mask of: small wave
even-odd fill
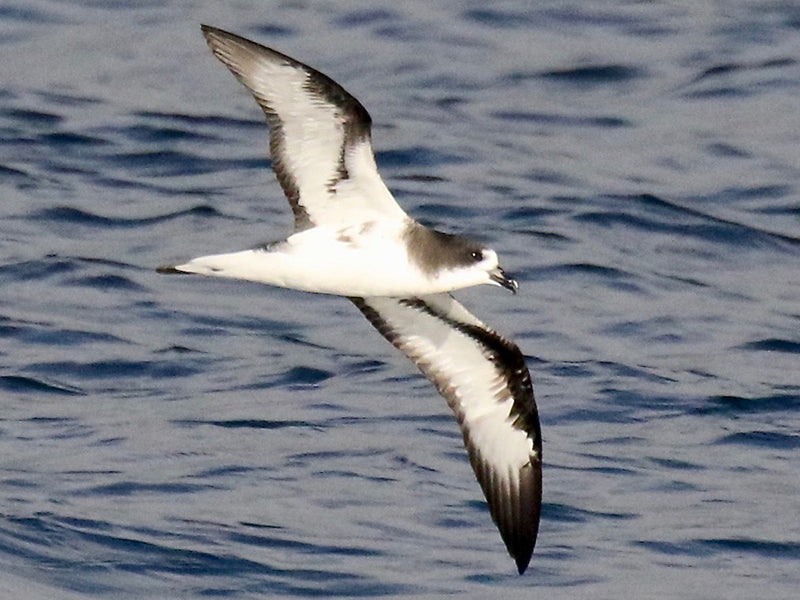
[[[33,127],[50,128],[63,121],[63,117],[53,113],[28,109],[11,108],[0,110],[0,115],[21,123],[28,127]]]
[[[768,184],[763,185],[731,187],[727,187],[717,192],[696,198],[704,202],[728,202],[734,200],[765,199],[776,199],[790,197],[794,194],[794,186],[785,184]]]
[[[783,412],[794,414],[800,409],[800,394],[776,394],[768,396],[754,397],[730,396],[714,396],[704,401],[702,405],[691,412],[698,415],[726,415],[733,416],[741,414]]]
[[[717,442],[721,444],[730,444],[788,450],[793,450],[800,449],[800,435],[787,434],[773,431],[752,431],[748,432],[738,432],[721,437]]]
[[[89,496],[119,496],[126,497],[150,494],[158,496],[163,495],[188,494],[201,492],[211,489],[220,489],[219,486],[207,484],[206,485],[186,483],[179,483],[173,482],[153,484],[129,481],[125,481],[110,484],[94,486],[89,488],[71,491],[71,495],[78,497]]]
[[[790,67],[796,65],[797,61],[793,58],[789,57],[781,57],[758,62],[748,63],[722,63],[706,68],[691,81],[696,82],[744,71]]]
[[[678,542],[647,541],[641,541],[635,542],[636,545],[658,554],[669,556],[687,556],[696,558],[698,557],[709,556],[713,552],[708,548],[704,548],[702,544],[694,540]]]
[[[59,132],[41,134],[36,141],[45,145],[59,148],[81,146],[101,146],[111,144],[108,140],[101,138],[84,134],[63,131]]]
[[[607,227],[620,226],[632,229],[637,229],[651,233],[666,233],[680,237],[688,236],[715,243],[721,243],[739,248],[746,247],[759,248],[764,246],[783,247],[787,244],[794,248],[800,247],[800,238],[762,229],[720,217],[648,194],[636,196],[610,196],[606,198],[612,202],[624,202],[617,210],[609,207],[602,211],[590,210],[572,217],[579,221]],[[646,209],[646,214],[632,214],[638,208]],[[694,219],[694,223],[688,221],[687,217]]]
[[[647,73],[641,68],[618,64],[606,64],[604,65],[589,65],[542,72],[538,76],[543,79],[581,86],[593,86],[603,84],[610,84],[628,81],[644,77]]]
[[[17,168],[8,167],[0,164],[0,175],[6,183],[10,179],[24,180],[31,181],[35,180],[35,178],[26,172]]]
[[[744,553],[753,555],[762,558],[800,559],[800,543],[792,541],[783,542],[781,541],[740,538],[715,538],[713,539],[698,540],[695,542],[714,551],[730,552],[738,554]]]
[[[112,290],[117,291],[121,290],[130,291],[140,291],[146,289],[131,279],[120,275],[112,274],[105,274],[103,275],[95,275],[72,278],[65,281],[66,284],[92,288],[98,290],[105,291]]]
[[[49,255],[43,259],[26,261],[0,265],[0,274],[4,279],[12,281],[40,280],[54,275],[72,272],[78,267],[73,260],[64,259]]]
[[[26,517],[6,515],[0,526],[0,555],[23,558],[30,564],[41,565],[37,575],[54,585],[86,594],[108,597],[138,589],[141,577],[169,578],[180,577],[180,592],[173,581],[164,585],[164,597],[228,596],[244,589],[273,596],[277,593],[298,596],[372,596],[403,592],[407,586],[380,583],[367,577],[331,569],[318,569],[297,567],[285,568],[239,556],[230,551],[230,546],[286,547],[279,538],[249,533],[244,529],[228,534],[224,552],[194,550],[197,536],[218,535],[227,528],[218,524],[216,533],[212,524],[185,523],[183,535],[154,529],[139,530],[104,521],[63,517],[47,512]],[[287,547],[309,554],[327,553],[333,556],[363,556],[357,547],[338,546],[297,548],[290,540]]]
[[[800,342],[784,339],[770,338],[746,343],[737,347],[741,349],[796,354],[800,354]]]
[[[297,31],[293,28],[272,23],[266,23],[255,26],[254,30],[257,35],[262,35],[267,37],[278,36],[289,36],[295,34]]]
[[[209,205],[199,205],[190,208],[152,217],[136,218],[108,217],[84,210],[68,206],[60,206],[43,209],[34,213],[28,217],[40,220],[103,228],[126,228],[147,227],[158,223],[188,216],[196,216],[206,218],[210,217],[217,218],[223,216],[218,210]]]
[[[335,19],[336,25],[344,28],[359,27],[367,25],[384,24],[389,24],[396,21],[401,16],[396,12],[383,8],[379,8],[375,9],[371,8],[350,11]]]
[[[190,129],[184,128],[161,126],[155,126],[147,124],[140,124],[118,129],[114,129],[115,133],[120,133],[124,136],[137,142],[156,143],[172,142],[185,140],[202,142],[217,139],[213,136],[202,134]]]
[[[713,156],[725,158],[750,158],[753,156],[748,151],[728,143],[717,142],[706,145],[706,152]]]
[[[286,372],[281,374],[266,381],[257,382],[241,386],[236,389],[266,389],[277,387],[303,388],[316,386],[328,379],[332,378],[335,374],[332,372],[311,367],[298,366],[292,368]]]
[[[224,130],[231,128],[256,128],[263,129],[264,125],[263,121],[254,119],[239,119],[214,115],[192,115],[177,113],[171,113],[148,111],[141,111],[133,114],[142,118],[188,124],[194,126],[210,126]]]
[[[455,154],[435,150],[431,148],[421,147],[417,146],[385,151],[378,153],[378,162],[387,168],[396,167],[423,166],[435,166],[449,164],[455,164],[465,162],[466,159]]]
[[[42,393],[64,395],[84,395],[85,393],[79,389],[71,386],[67,386],[63,384],[56,384],[32,377],[12,375],[0,376],[0,388],[7,392],[16,393]]]
[[[790,68],[796,66],[797,62],[793,57],[780,57],[762,61],[752,62],[736,62],[720,63],[701,69],[700,73],[683,86],[687,90],[682,94],[688,99],[701,99],[723,97],[746,97],[757,93],[763,90],[765,81],[769,82],[771,86],[782,83],[777,74],[781,69]],[[783,82],[793,87],[797,84],[794,73],[789,73],[784,76]]]
[[[68,107],[86,107],[102,103],[102,100],[85,96],[61,92],[45,91],[40,90],[35,92],[36,95],[44,100],[49,104],[53,104]]]
[[[112,334],[73,329],[55,328],[47,323],[38,323],[14,320],[0,315],[0,337],[20,341],[27,344],[36,344],[50,346],[75,346],[85,343],[103,342],[114,343],[124,343],[124,341]]]
[[[43,12],[29,7],[24,8],[20,5],[15,6],[4,6],[0,7],[0,18],[4,21],[16,21],[24,23],[51,23],[54,21]]]
[[[169,177],[202,174],[232,170],[244,170],[267,169],[270,165],[269,161],[262,157],[247,159],[220,159],[203,157],[193,153],[175,150],[157,150],[149,151],[119,153],[105,157],[101,160],[115,167],[122,167],[147,177]]]
[[[487,7],[483,8],[464,10],[462,16],[464,20],[478,23],[482,25],[497,28],[511,28],[528,27],[533,23],[536,18],[536,13],[526,10],[521,11]]]
[[[100,597],[129,595],[140,587],[142,576],[154,581],[164,580],[162,597],[236,596],[243,590],[272,597],[278,594],[300,597],[317,596],[370,597],[411,592],[410,586],[380,582],[369,577],[333,568],[311,568],[293,564],[289,567],[270,564],[266,559],[270,553],[260,552],[265,559],[256,561],[236,554],[251,555],[247,547],[274,548],[310,555],[341,556],[374,556],[376,552],[342,544],[322,546],[303,543],[281,537],[279,529],[262,527],[254,534],[250,525],[243,524],[233,531],[225,524],[184,521],[180,532],[122,526],[106,521],[56,515],[52,513],[38,513],[31,516],[4,515],[0,525],[0,556],[23,559],[30,565],[38,565],[34,572],[52,585]],[[210,539],[202,546],[212,550],[196,550],[197,540]]]
[[[624,290],[631,293],[640,294],[645,294],[646,290],[640,283],[633,273],[616,267],[588,262],[578,262],[560,264],[544,267],[524,269],[516,271],[517,276],[528,281],[547,281],[557,279],[575,279],[587,282],[591,281],[597,284],[617,290]]]
[[[81,379],[115,379],[128,377],[160,379],[166,378],[183,377],[194,374],[198,371],[197,367],[190,366],[185,360],[177,361],[142,361],[119,359],[104,360],[87,362],[71,361],[57,361],[33,363],[28,368],[33,371],[58,376],[73,377]]]
[[[542,514],[547,516],[548,521],[567,523],[584,523],[588,521],[593,521],[597,519],[604,519],[614,521],[635,519],[639,515],[632,513],[617,513],[589,510],[563,504],[555,503],[544,503],[542,506]]]
[[[514,111],[493,111],[492,117],[502,120],[518,122],[527,122],[545,125],[572,127],[589,127],[612,128],[630,127],[634,124],[626,118],[611,116],[595,116],[573,115],[518,110]]]
[[[233,531],[226,536],[230,541],[260,548],[289,550],[302,553],[317,553],[321,552],[332,555],[345,556],[368,557],[383,556],[387,553],[380,550],[349,546],[335,545],[329,545],[325,546],[296,540],[282,538],[275,536],[259,535],[249,532]]]
[[[188,427],[192,427],[206,425],[229,429],[253,429],[274,430],[299,427],[310,427],[315,426],[306,421],[284,420],[246,419],[232,419],[230,420],[216,420],[212,421],[200,420],[185,420],[173,421],[176,425]]]

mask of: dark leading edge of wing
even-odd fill
[[[520,575],[527,567],[535,545],[540,518],[542,474],[540,425],[529,373],[518,347],[484,325],[447,293],[418,298],[350,298],[381,334],[408,357],[435,385],[457,417],[473,469],[487,500],[492,517],[510,554],[515,559]]]

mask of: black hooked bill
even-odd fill
[[[497,284],[507,289],[513,293],[511,294],[516,294],[519,287],[517,281],[507,275],[502,269],[498,267],[490,272],[490,279]]]

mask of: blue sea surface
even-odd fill
[[[704,599],[796,598],[800,585],[800,8],[796,3],[734,0],[726,3],[437,2],[113,2],[0,0],[0,524],[0,597],[21,599],[335,597],[699,598]],[[534,379],[544,438],[544,505],[539,540],[528,572],[520,578],[507,555],[470,469],[457,424],[434,388],[343,299],[231,281],[158,275],[156,266],[204,254],[247,248],[287,236],[293,219],[268,165],[266,125],[252,98],[209,53],[198,27],[203,22],[240,33],[313,65],[341,83],[371,111],[376,158],[386,182],[411,216],[448,231],[476,235],[494,247],[522,288],[516,297],[489,286],[457,293],[470,310],[521,345]]]

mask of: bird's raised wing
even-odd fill
[[[383,336],[404,353],[435,385],[455,414],[461,429],[472,467],[486,497],[491,513],[509,552],[515,560],[520,574],[525,570],[531,558],[537,535],[540,517],[542,472],[540,424],[530,376],[519,348],[486,326],[447,293],[405,299],[380,297],[350,298]]]
[[[406,218],[404,211],[398,206],[378,174],[371,143],[371,119],[365,108],[338,84],[323,74],[285,55],[241,37],[203,24],[202,30],[212,51],[251,92],[266,115],[270,130],[270,150],[273,168],[294,213],[296,231],[319,225],[346,226],[360,223],[378,217]]]

